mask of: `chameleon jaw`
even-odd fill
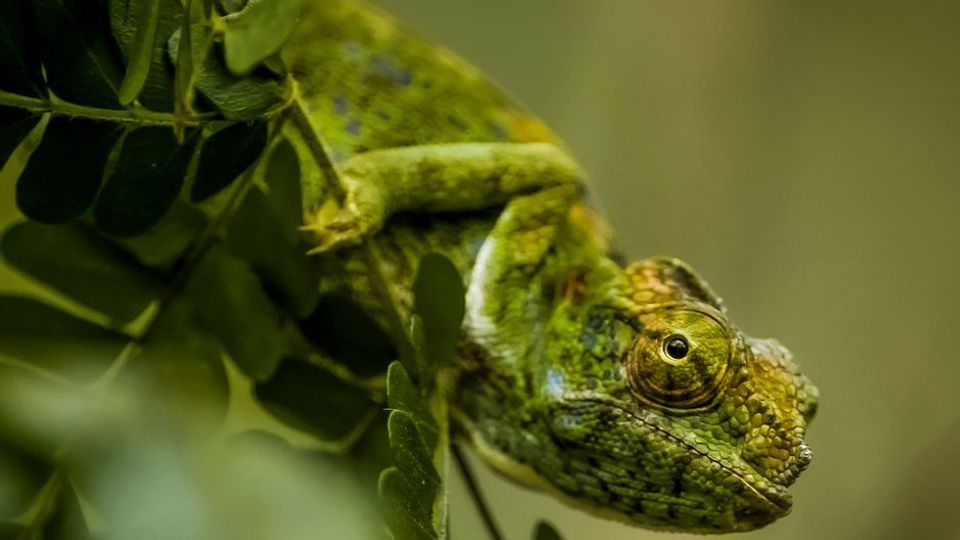
[[[652,433],[667,446],[675,448],[679,455],[694,457],[686,462],[688,467],[696,470],[701,482],[691,485],[684,482],[684,489],[672,495],[678,506],[693,500],[716,506],[718,517],[726,516],[711,524],[687,523],[663,521],[649,522],[647,516],[624,513],[618,518],[607,511],[593,513],[650,528],[683,532],[711,533],[754,530],[789,514],[793,501],[786,487],[765,477],[754,467],[738,455],[723,455],[723,459],[716,458],[715,452],[692,434],[685,436],[675,433],[669,424],[669,419],[663,418],[656,411],[634,410],[628,405],[610,398],[590,393],[569,393],[562,396],[566,403],[587,402],[602,406],[644,433],[636,435],[647,439]],[[644,454],[632,455],[620,454],[618,459],[643,459]]]
[[[793,504],[793,500],[785,487],[769,481],[748,463],[739,458],[734,461],[736,468],[715,458],[703,450],[702,446],[698,448],[695,440],[689,440],[675,435],[663,427],[637,414],[620,404],[606,400],[602,401],[619,409],[631,418],[651,429],[692,455],[696,455],[706,459],[722,469],[730,476],[737,479],[746,487],[778,511],[778,518],[788,514]]]

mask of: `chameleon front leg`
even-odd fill
[[[541,334],[539,327],[546,319],[541,280],[544,261],[554,242],[558,230],[569,216],[571,206],[581,197],[580,185],[566,184],[548,188],[539,192],[514,198],[507,205],[481,247],[468,285],[466,324],[472,339],[495,357],[487,360],[513,362],[531,357],[529,348],[536,345],[536,340],[530,338]],[[518,369],[504,371],[518,373]]]
[[[310,253],[320,253],[359,243],[366,237],[378,231],[391,214],[402,211],[421,212],[441,212],[475,210],[504,204],[519,196],[558,186],[579,186],[582,176],[579,168],[564,152],[552,145],[544,143],[464,143],[415,146],[372,151],[352,157],[341,166],[339,171],[346,195],[341,205],[329,201],[308,218],[305,229],[313,234],[315,247]]]

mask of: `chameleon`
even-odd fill
[[[817,409],[818,390],[798,369],[789,351],[775,340],[748,338],[730,319],[723,301],[689,265],[672,257],[651,257],[627,263],[616,249],[612,233],[588,199],[586,174],[553,132],[470,65],[447,50],[413,35],[377,9],[350,0],[308,2],[295,31],[280,53],[284,65],[295,81],[310,125],[322,139],[342,183],[342,196],[335,198],[320,169],[303,159],[305,222],[322,276],[322,292],[348,296],[384,325],[383,304],[362,260],[361,243],[374,250],[399,313],[408,320],[413,308],[412,284],[419,258],[427,252],[440,252],[455,264],[466,282],[466,313],[457,350],[455,390],[449,396],[452,419],[461,438],[497,472],[594,514],[653,529],[708,533],[752,530],[788,514],[793,503],[787,490],[813,458],[804,434]]]

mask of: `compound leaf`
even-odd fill
[[[172,207],[160,221],[143,234],[128,238],[119,238],[114,241],[134,255],[143,265],[153,268],[169,269],[179,257],[183,255],[208,222],[206,215],[195,207],[180,201],[175,201]]]
[[[146,57],[150,63],[146,66],[140,65],[140,69],[146,68],[144,81],[136,99],[151,110],[168,112],[173,110],[174,78],[172,67],[166,56],[166,40],[183,24],[183,7],[178,0],[110,0],[109,9],[110,25],[115,39],[128,63],[127,74],[134,59],[139,58],[142,63]],[[141,28],[144,22],[148,22],[154,8],[158,11],[156,25],[150,50],[146,50],[146,35],[141,36]]]
[[[57,116],[51,119],[45,130],[43,139],[31,156],[18,181],[16,194],[18,207],[29,218],[44,223],[65,223],[78,217],[92,205],[99,189],[108,157],[122,131],[113,123]]]
[[[196,87],[224,117],[233,120],[247,121],[262,118],[265,113],[281,104],[283,96],[283,89],[277,81],[254,74],[241,77],[231,74],[222,63],[222,47],[218,44],[214,44],[211,51],[200,62],[198,53],[193,56],[193,79]],[[168,43],[168,50],[171,58],[179,58],[183,63],[192,57],[180,58],[179,52],[182,30],[173,34]],[[205,28],[200,25],[192,25],[189,44],[193,50],[197,50],[199,44],[205,42]]]
[[[135,32],[128,55],[126,69],[119,91],[119,100],[121,104],[126,106],[132,104],[143,88],[147,80],[152,62],[160,17],[160,0],[140,0],[131,7],[129,0],[127,2],[128,10],[136,12]]]
[[[44,67],[48,85],[58,97],[72,103],[105,108],[119,109],[118,94],[123,71],[123,64],[111,37],[107,14],[103,9],[87,0],[32,0],[34,25],[38,38],[36,42]]]
[[[113,320],[122,323],[128,322],[140,314],[160,291],[162,284],[158,278],[138,264],[135,260],[84,226],[78,225],[45,225],[24,220],[10,227],[3,235],[0,247],[7,262],[30,276],[74,300],[106,315]]]
[[[451,261],[439,253],[428,253],[421,257],[414,285],[415,304],[414,311],[422,319],[425,351],[429,360],[437,366],[449,364],[453,360],[455,348],[460,338],[461,325],[465,308],[465,292],[463,283],[458,271]]]
[[[127,134],[123,142],[112,173],[101,191],[94,208],[94,217],[97,227],[107,234],[124,237],[142,234],[159,221],[171,207],[181,189],[194,150],[197,136],[189,137],[183,145],[179,143],[170,128],[158,126],[138,128]]]
[[[280,331],[280,315],[263,290],[255,274],[245,262],[230,255],[221,247],[213,246],[199,263],[187,287],[187,292],[196,307],[199,320],[217,336],[227,351],[242,371],[255,380],[264,381],[272,374],[282,354],[282,337]]]
[[[213,422],[222,421],[228,403],[228,386],[219,343],[199,322],[196,307],[185,297],[178,295],[164,306],[145,337],[136,363],[128,369],[141,377],[140,381],[176,404],[181,404],[190,409],[189,415],[195,417],[199,414],[207,416]]]
[[[424,496],[411,486],[405,476],[395,467],[389,467],[382,472],[379,481],[379,489],[381,497],[384,501],[387,521],[395,538],[399,540],[437,539],[438,535],[433,527],[431,519],[433,498]]]
[[[326,294],[320,297],[313,312],[307,317],[297,322],[300,330],[310,343],[358,376],[371,377],[382,374],[385,369],[396,356],[396,350],[389,335],[375,319],[347,296],[335,294]]]
[[[299,319],[313,312],[319,293],[317,272],[314,264],[306,254],[309,249],[304,243],[298,230],[302,217],[299,161],[291,146],[284,139],[270,154],[265,173],[266,186],[254,185],[233,220],[227,240],[232,252],[246,259],[265,282],[265,286],[291,314]]]
[[[42,79],[41,65],[31,31],[32,25],[30,18],[29,0],[6,0],[0,3],[0,90],[35,97],[45,97],[45,86]]]
[[[260,403],[277,418],[294,427],[314,434],[320,438],[329,441],[338,441],[348,438],[376,408],[365,390],[350,385],[323,368],[295,358],[284,358],[270,379],[256,386],[255,395]]]
[[[232,74],[241,75],[249,73],[263,60],[277,52],[290,36],[295,27],[300,12],[301,0],[251,0],[242,11],[224,17],[225,27],[224,46],[226,63]]]
[[[235,123],[217,131],[203,142],[195,180],[191,189],[191,201],[196,202],[203,201],[219,192],[231,183],[253,164],[262,153],[267,141],[267,126],[264,122],[251,123]]]
[[[398,468],[408,480],[411,486],[417,490],[426,492],[431,498],[435,497],[441,481],[432,461],[432,449],[421,433],[421,429],[410,412],[399,410],[393,410],[388,419],[388,427],[390,443]]]
[[[558,531],[549,523],[544,520],[540,520],[536,525],[533,536],[534,540],[562,540],[562,537]]]
[[[63,375],[82,383],[90,382],[106,370],[127,344],[129,337],[124,334],[106,329],[33,299],[16,296],[0,296],[0,354],[19,360],[42,369]]]

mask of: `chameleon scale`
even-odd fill
[[[798,370],[788,350],[774,341],[748,338],[731,322],[721,301],[688,265],[673,258],[650,258],[624,265],[612,250],[608,229],[584,201],[583,174],[552,132],[471,67],[441,47],[416,39],[374,9],[351,1],[310,2],[294,35],[282,51],[283,62],[297,82],[311,126],[322,136],[344,181],[345,200],[334,200],[315,165],[301,151],[306,222],[315,236],[323,292],[347,295],[387,325],[356,244],[367,239],[381,258],[384,275],[403,317],[410,315],[415,264],[426,251],[441,251],[457,265],[468,284],[467,313],[457,366],[458,378],[450,405],[461,435],[496,469],[515,480],[549,492],[592,513],[651,528],[703,532],[743,531],[763,526],[788,513],[792,504],[787,489],[812,459],[803,437],[816,409],[818,391]]]

